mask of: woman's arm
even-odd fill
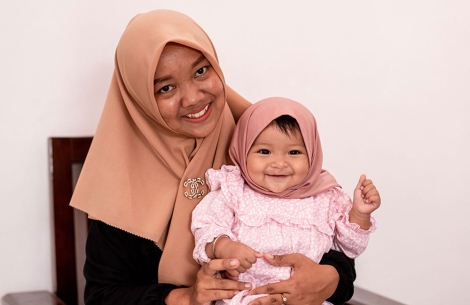
[[[344,303],[352,298],[354,291],[354,287],[353,283],[356,278],[355,264],[354,260],[347,257],[344,253],[333,250],[328,251],[330,252],[324,254],[320,262],[321,265],[329,265],[334,267],[339,276],[339,281],[335,290],[334,294],[330,296],[327,300],[331,303],[336,305]]]
[[[193,304],[208,305],[214,300],[221,298],[231,298],[236,292],[246,289],[251,289],[251,285],[246,286],[245,283],[217,278],[217,274],[223,270],[235,270],[240,266],[239,261],[235,259],[217,259],[203,264],[197,275],[196,283],[190,287],[179,287],[173,284],[158,284],[158,267],[162,252],[153,242],[139,237],[108,225],[99,221],[93,221],[88,235],[86,251],[87,255],[84,270],[84,274],[87,282],[85,289],[85,301],[86,305],[95,304],[133,304],[138,305],[151,304],[156,305],[160,304],[177,305]]]
[[[161,256],[161,250],[152,242],[108,225],[99,221],[93,221],[87,239],[86,252],[87,256],[84,268],[84,274],[86,279],[85,296],[85,304],[96,304],[165,304],[165,298],[172,290],[179,287],[169,284],[158,284],[158,266]]]

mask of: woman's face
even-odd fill
[[[197,50],[174,43],[169,43],[164,47],[156,69],[154,80],[154,91],[156,102],[162,117],[172,130],[190,137],[206,137],[214,130],[225,106],[224,87],[219,77],[207,59]]]

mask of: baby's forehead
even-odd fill
[[[294,145],[304,145],[304,141],[301,132],[299,128],[292,129],[290,130],[286,129],[282,129],[275,123],[270,123],[257,135],[253,141],[252,145],[275,145],[279,144]]]

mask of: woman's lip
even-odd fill
[[[192,113],[188,114],[183,117],[184,119],[190,122],[197,123],[201,122],[207,119],[210,115],[212,109],[211,104],[212,106],[212,103],[208,103],[196,111],[195,111]],[[199,118],[194,116],[198,114],[200,114]]]
[[[196,119],[202,117],[207,111],[209,107],[209,104],[206,104],[206,105],[197,110],[192,113],[186,115],[186,117],[192,119]]]

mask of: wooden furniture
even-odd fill
[[[35,291],[6,294],[2,299],[1,305],[28,305],[32,304],[47,305],[79,305],[83,304],[84,279],[82,273],[85,256],[85,243],[88,226],[88,221],[85,213],[73,209],[69,205],[78,176],[92,141],[92,137],[54,137],[49,139],[49,155],[51,188],[54,216],[56,287],[55,293],[44,291]],[[356,287],[354,297],[346,304],[353,305],[405,305],[360,288]]]
[[[46,305],[84,305],[83,295],[85,282],[82,271],[85,260],[85,243],[88,230],[88,220],[86,214],[71,207],[69,205],[78,176],[92,141],[92,137],[51,137],[49,141],[49,158],[51,199],[53,207],[55,258],[55,269],[56,289],[54,293],[46,291],[35,291],[11,293],[6,295],[2,298],[1,305],[27,305],[31,304]]]
[[[92,137],[78,137],[74,138],[58,137],[49,138],[49,147],[51,167],[51,173],[52,197],[54,213],[54,227],[55,245],[57,296],[67,304],[72,305],[83,304],[83,293],[85,281],[83,277],[82,272],[85,256],[85,247],[86,235],[88,228],[88,222],[85,213],[81,212],[70,207],[69,203],[73,193],[73,190],[83,163],[85,159],[92,141]]]

